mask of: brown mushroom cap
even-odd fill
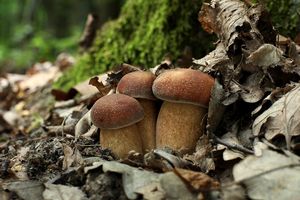
[[[119,82],[117,87],[117,91],[122,94],[125,94],[135,98],[140,98],[149,99],[153,100],[157,98],[153,95],[152,88],[153,81],[156,79],[155,75],[150,72],[142,71],[136,71],[127,74],[124,76],[122,78]]]
[[[191,69],[177,68],[179,69],[175,69],[166,71],[158,76],[154,82],[152,88],[154,95],[158,98],[166,101],[199,105],[203,107],[207,107],[210,99],[211,90],[214,84],[214,78],[209,75],[199,71]]]
[[[135,99],[129,96],[121,94],[112,94],[103,97],[97,100],[91,109],[91,118],[94,125],[99,128],[106,129],[117,129],[125,127],[133,124],[143,119],[144,117],[144,112],[142,107],[139,102]]]

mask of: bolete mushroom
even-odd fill
[[[152,87],[154,95],[158,98],[164,100],[158,116],[156,127],[156,144],[158,148],[169,147],[184,153],[191,153],[194,151],[197,141],[202,134],[205,128],[204,126],[204,119],[207,112],[208,102],[209,104],[211,90],[214,84],[214,79],[209,75],[193,69],[185,69],[177,68],[179,69],[168,70],[159,75],[154,82]]]
[[[133,150],[137,152],[142,153],[142,141],[136,123],[144,118],[144,112],[142,107],[139,102],[135,99],[129,96],[121,94],[111,94],[103,97],[97,100],[91,109],[91,119],[94,125],[101,129],[100,136],[100,143],[102,147],[106,148],[110,148],[115,155],[120,158],[125,158],[128,154],[129,151]]]
[[[145,153],[156,147],[155,143],[156,122],[158,111],[155,100],[157,98],[153,95],[152,88],[152,84],[156,77],[153,73],[144,71],[136,71],[126,74],[119,82],[117,88],[117,93],[125,94],[135,98],[139,101],[142,106],[144,110],[145,116],[143,120],[137,123],[140,131],[143,143],[143,149]]]

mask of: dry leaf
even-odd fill
[[[29,93],[31,93],[37,91],[37,89],[42,87],[57,78],[61,75],[59,70],[58,67],[54,66],[51,66],[51,67],[44,71],[39,72],[29,77],[25,80],[21,82],[20,83],[20,89]]]
[[[82,135],[88,132],[92,125],[92,123],[90,115],[90,111],[89,111],[83,116],[82,117],[77,123],[75,127],[75,139],[77,139]]]
[[[2,185],[4,189],[13,192],[15,192],[17,196],[21,199],[28,200],[33,200],[42,199],[42,195],[44,188],[43,184],[39,182],[35,181],[18,181],[16,182],[11,182],[7,184]],[[0,198],[1,200],[1,196],[0,194]],[[9,199],[11,199],[10,197]]]
[[[44,184],[46,188],[44,192],[43,191],[43,196],[44,200],[87,200],[86,196],[79,188],[75,187],[68,186],[62,185],[57,185],[46,183]]]
[[[217,48],[211,52],[204,57],[200,59],[192,61],[197,65],[198,65],[200,70],[206,73],[209,73],[217,70],[221,72],[223,74],[227,74],[228,72],[228,70],[233,69],[233,65],[226,52],[225,47],[223,43],[217,43],[219,44],[215,47]]]
[[[225,187],[223,187],[221,191],[222,199],[223,200],[243,200],[247,199],[245,189],[241,186],[236,184],[231,186]]]
[[[216,170],[215,169],[215,164],[214,160],[211,156],[211,153],[213,148],[211,143],[207,135],[202,135],[198,140],[196,146],[195,152],[191,155],[186,154],[183,158],[193,163],[193,165],[198,167],[199,168],[204,172],[207,173],[210,171]]]
[[[250,199],[270,199],[274,200],[289,199],[299,199],[300,189],[300,166],[299,157],[293,154],[285,155],[280,154],[274,151],[268,150],[264,150],[262,156],[258,157],[254,156],[249,156],[239,163],[234,166],[233,170],[233,174],[235,181],[240,183],[245,186]]]
[[[263,44],[263,45],[253,52],[247,57],[246,62],[248,65],[249,63],[259,66],[264,68],[262,69],[266,69],[269,67],[278,63],[281,59],[283,52],[278,48],[273,45],[269,44]]]
[[[78,91],[81,91],[82,94],[90,94],[90,95],[94,93],[99,92],[104,96],[108,93],[111,88],[111,87],[108,86],[106,80],[108,77],[108,75],[106,74],[102,74],[102,75],[94,77],[90,79],[88,80],[90,81],[86,81],[74,88]],[[88,93],[83,93],[85,90],[85,88],[90,88],[90,92]],[[88,84],[87,86],[84,84]],[[90,87],[93,86],[95,87]]]
[[[160,182],[161,186],[165,192],[166,193],[165,198],[166,199],[174,199],[172,200],[179,199],[190,200],[194,200],[196,199],[196,195],[191,193],[187,188],[186,186],[177,175],[174,174],[174,172],[168,172],[166,173],[161,175],[160,178]]]
[[[260,84],[264,77],[264,74],[260,73],[262,72],[259,72],[252,74],[248,77],[246,81],[243,85],[244,89],[241,93],[241,97],[245,102],[250,103],[255,103],[259,101],[263,98],[265,92],[264,91],[260,86],[262,84]]]
[[[156,188],[160,188],[158,180],[159,174],[154,173],[149,171],[141,170],[137,168],[131,167],[130,166],[113,161],[109,162],[107,161],[103,161],[102,163],[101,161],[102,167],[104,172],[113,172],[117,173],[122,174],[123,184],[124,190],[126,194],[126,196],[130,199],[136,199],[137,197],[136,191],[140,191],[141,193],[141,189],[148,186],[150,184],[153,186],[154,183],[156,186]],[[156,190],[158,191],[153,191],[154,193],[156,192],[161,193],[161,191]]]
[[[122,174],[122,180],[123,186],[126,196],[130,199],[136,199],[139,193],[145,199],[149,198],[154,200],[159,199],[196,199],[196,194],[188,190],[188,189],[181,179],[173,172],[169,172],[161,174],[156,173],[132,167],[118,162],[113,161],[109,161],[101,160],[103,161],[94,162],[93,166],[84,168],[85,174],[90,170],[94,170],[102,166],[102,170],[105,172],[111,172],[115,173]],[[198,188],[203,182],[205,186],[209,186],[205,184],[208,179],[200,179],[205,181],[201,182],[199,177],[206,176],[207,175],[200,176],[195,174],[193,176],[198,178],[194,183],[193,181],[193,187]],[[191,176],[184,174],[187,171],[182,171],[182,176],[188,179],[192,182]],[[213,187],[215,186],[215,182],[211,182]]]
[[[299,105],[300,99],[300,85],[297,83],[296,87],[289,92],[274,103],[271,107],[256,118],[253,124],[253,135],[257,136],[262,133],[262,127],[264,127],[264,135],[267,140],[271,140],[275,137],[279,135],[284,135],[286,139],[286,142],[289,148],[290,141],[292,136],[296,136],[300,135],[300,103]]]
[[[78,149],[76,148],[73,150],[72,148],[65,144],[63,144],[64,159],[63,160],[63,170],[67,170],[68,169],[72,166],[79,166],[83,163],[83,159]]]
[[[273,103],[277,100],[282,96],[288,92],[296,86],[291,84],[283,88],[277,88],[273,90],[272,90],[271,94],[270,94],[265,98],[263,100],[261,104],[257,108],[253,110],[251,114],[252,116],[258,113],[259,112],[260,112],[264,105],[266,105],[269,101],[269,103]]]
[[[224,99],[225,93],[223,86],[220,84],[218,80],[216,80],[213,88],[211,92],[211,96],[208,109],[207,128],[207,129],[209,132],[210,133],[214,133],[217,129],[219,124],[223,117],[224,112],[226,107],[222,104],[222,100]]]

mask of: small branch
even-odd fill
[[[62,133],[63,132],[69,134],[73,134],[74,130],[74,124],[69,124],[71,125],[60,126],[62,125],[56,126],[45,126],[43,127],[46,132],[47,130],[48,135],[51,135],[56,136]]]
[[[94,99],[97,99],[101,97],[102,95],[99,93],[94,93],[96,94],[86,95],[85,95],[81,97],[78,99],[74,99],[60,103],[60,104],[55,106],[55,109],[62,108],[70,107],[75,106],[82,103],[86,103]]]
[[[254,151],[247,148],[238,144],[229,143],[224,141],[213,134],[210,134],[211,138],[211,140],[212,138],[214,142],[217,143],[221,144],[231,149],[237,150],[247,154],[254,154]]]

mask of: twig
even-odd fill
[[[225,141],[224,141],[213,134],[210,134],[211,140],[212,138],[214,142],[217,143],[221,144],[231,149],[234,149],[242,152],[248,154],[254,154],[254,151],[247,148],[238,144],[229,143]]]
[[[63,131],[68,134],[72,134],[74,131],[74,124],[69,124],[71,125],[66,125],[62,127],[61,125],[57,126],[45,126],[43,127],[45,131],[48,131],[46,132],[50,135],[54,135],[56,136]]]
[[[94,93],[96,94],[86,95],[83,96],[78,99],[74,99],[60,103],[59,105],[55,106],[55,109],[59,108],[63,108],[70,107],[80,104],[81,103],[89,102],[88,101],[93,99],[99,96],[99,97],[103,96],[99,93]]]

